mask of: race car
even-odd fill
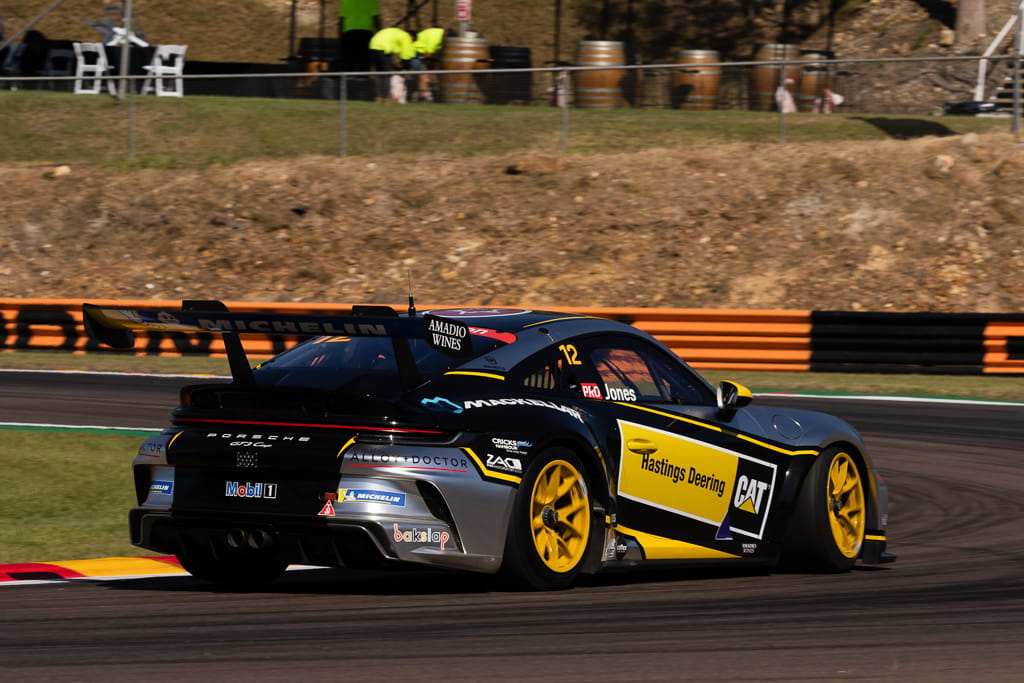
[[[185,569],[200,578],[245,586],[274,580],[291,564],[342,567],[424,566],[500,575],[518,586],[537,590],[566,589],[582,574],[629,568],[712,563],[788,564],[814,571],[839,572],[896,559],[886,551],[887,491],[855,429],[838,418],[815,412],[754,405],[750,390],[726,380],[713,387],[657,339],[627,324],[580,314],[506,308],[451,308],[424,312],[358,305],[340,315],[236,313],[217,301],[185,301],[180,310],[83,307],[89,335],[116,348],[131,348],[135,330],[222,333],[233,380],[185,387],[167,429],[143,442],[132,465],[137,506],[129,512],[131,543],[156,552],[176,555]],[[301,336],[306,340],[252,368],[239,337],[249,333]]]

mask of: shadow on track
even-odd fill
[[[239,588],[220,585],[189,576],[159,577],[104,582],[103,586],[112,590],[236,594],[254,593],[291,595],[312,594],[341,595],[378,595],[382,596],[505,593],[531,592],[510,586],[496,576],[439,570],[366,570],[322,568],[290,571],[272,583],[264,586]],[[774,568],[761,566],[686,568],[663,568],[638,571],[616,571],[580,577],[575,585],[581,588],[619,587],[684,581],[696,583],[734,579],[765,578],[777,572]]]

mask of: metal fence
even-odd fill
[[[764,58],[743,62],[719,62],[710,51],[680,51],[679,62],[671,64],[630,64],[601,61],[601,54],[589,65],[530,67],[528,57],[517,63],[513,55],[502,60],[482,55],[429,70],[361,73],[326,71],[327,61],[283,65],[188,63],[182,72],[157,78],[135,63],[131,75],[95,75],[87,85],[71,64],[64,71],[29,77],[14,73],[0,74],[0,90],[49,90],[75,94],[86,90],[132,103],[144,93],[167,94],[189,98],[213,96],[337,101],[338,155],[350,154],[348,141],[354,133],[347,118],[355,103],[394,99],[431,102],[431,106],[468,105],[497,108],[514,106],[557,110],[561,150],[566,150],[574,111],[658,110],[681,113],[720,110],[771,112],[778,114],[778,139],[786,140],[786,114],[902,114],[918,116],[966,114],[1006,117],[1007,128],[1017,133],[1021,116],[1021,54],[984,57],[970,56],[935,58],[837,59],[828,53],[770,53]],[[128,156],[134,156],[135,106],[125,108]],[[976,82],[978,73],[986,74],[984,82]]]

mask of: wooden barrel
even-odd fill
[[[715,108],[721,79],[721,68],[717,66],[706,66],[720,61],[719,52],[712,50],[678,50],[677,55],[677,63],[691,65],[686,68],[674,72],[670,82],[670,100],[673,107],[688,110],[711,110]]]
[[[822,96],[825,89],[835,90],[834,75],[827,61],[832,57],[831,53],[812,51],[801,51],[800,55],[801,67],[798,92],[796,99],[797,109],[802,112],[814,112],[816,100]]]
[[[479,37],[446,37],[440,54],[441,70],[475,70],[488,69],[490,65],[490,55],[487,40]],[[484,91],[478,75],[470,73],[458,73],[440,75],[441,98],[444,103],[478,103],[484,101]]]
[[[593,109],[605,109],[628,106],[623,91],[623,83],[627,71],[623,69],[573,71],[575,102],[579,108]],[[617,41],[579,41],[574,65],[584,67],[607,66],[620,66],[625,65],[624,43]]]
[[[775,90],[788,79],[792,79],[793,83],[790,87],[791,93],[795,90],[800,71],[799,51],[796,45],[771,43],[759,45],[752,61],[776,62],[785,60],[793,63],[784,65],[774,64],[758,65],[750,69],[750,107],[755,110],[764,111],[771,111],[775,109]]]

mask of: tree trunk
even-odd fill
[[[973,43],[979,37],[987,32],[986,0],[958,0],[955,30],[956,43],[961,45]]]

